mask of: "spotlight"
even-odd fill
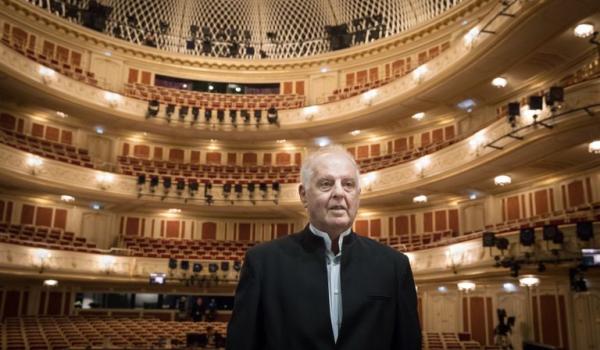
[[[521,266],[517,263],[513,263],[510,269],[511,272],[510,273],[511,277],[518,277]]]
[[[247,124],[250,122],[250,115],[249,111],[244,109],[245,110],[241,110],[240,115],[241,113],[241,117],[246,125]]]
[[[237,110],[230,110],[229,113],[230,119],[232,124],[235,126],[237,122]]]
[[[194,263],[193,266],[193,272],[196,273],[200,273],[202,271],[203,267],[204,266],[200,263]]]
[[[205,199],[208,204],[211,204],[212,202],[213,197],[212,194],[212,185],[210,182],[206,182],[208,183],[205,183],[204,194]]]
[[[247,185],[248,192],[253,193],[255,190],[255,184],[251,182]]]
[[[150,179],[150,191],[153,193],[158,185],[159,181],[159,177],[156,175],[152,175]]]
[[[238,199],[241,198],[243,190],[242,184],[238,183],[236,183],[234,187],[234,190]]]
[[[212,115],[212,110],[210,109],[205,109],[204,114],[205,119],[207,123],[210,122]]]
[[[512,103],[508,103],[508,121],[511,126],[511,127],[515,128],[516,126],[516,118],[521,115],[520,114],[520,103],[518,102],[510,102]]]
[[[494,247],[496,243],[495,233],[493,232],[484,232],[482,237],[483,241],[483,247]]]
[[[209,272],[213,274],[217,272],[218,270],[218,265],[215,263],[209,263]]]
[[[233,267],[234,271],[239,272],[241,269],[241,262],[239,261],[234,261]]]
[[[197,193],[199,186],[198,182],[195,180],[189,182],[188,187],[189,192],[192,197]]]
[[[207,55],[211,54],[212,50],[212,41],[211,41],[208,39],[204,39],[202,42],[202,53],[206,55]]]
[[[165,190],[166,191],[167,191],[171,188],[172,182],[170,177],[164,177],[163,180],[163,186]]]
[[[143,186],[145,184],[146,180],[146,175],[144,174],[139,174],[137,180],[137,185],[139,186]]]
[[[541,273],[546,271],[546,267],[544,263],[542,262],[541,261],[538,265],[537,271]]]
[[[535,229],[533,228],[521,228],[519,237],[520,239],[520,243],[524,246],[530,246],[534,245],[535,241]]]
[[[254,117],[256,121],[257,127],[261,123],[262,115],[262,111],[260,110],[254,110]]]
[[[189,110],[189,107],[187,106],[181,106],[179,110],[179,118],[182,120],[186,118],[188,114]]]
[[[260,183],[259,185],[259,189],[261,193],[261,195],[263,199],[266,198],[267,194],[268,188],[266,183]]]
[[[591,221],[583,221],[581,222],[577,222],[576,227],[576,232],[578,239],[579,239],[586,242],[593,238],[593,225]]]
[[[562,87],[556,86],[552,86],[545,96],[547,106],[554,106],[555,103],[560,103],[564,102],[564,88]]]
[[[528,104],[529,110],[534,110],[538,111],[543,109],[543,100],[542,96],[532,95],[534,96],[529,96],[528,100]]]
[[[176,187],[177,193],[180,197],[181,196],[185,188],[185,183],[184,179],[179,178],[176,182]]]
[[[181,260],[180,263],[180,269],[185,271],[189,270],[190,265],[188,260]]]
[[[229,266],[230,266],[228,261],[222,261],[221,264],[221,271],[225,272],[229,271]]]
[[[278,122],[278,114],[277,109],[273,106],[272,106],[268,109],[267,114],[267,120],[269,123],[270,124],[277,124]]]
[[[221,109],[217,110],[217,118],[219,122],[219,123],[223,123],[224,121],[225,115],[225,111]]]
[[[199,115],[199,111],[200,111],[199,107],[194,106],[193,108],[192,106],[192,114],[194,124],[196,122],[197,122]]]
[[[223,197],[227,200],[231,192],[231,183],[225,183],[223,186]]]
[[[177,269],[178,263],[177,265],[177,260],[173,258],[170,258],[168,262],[168,268],[172,270]]]
[[[509,243],[508,239],[504,237],[499,237],[498,239],[497,237],[495,244],[497,249],[503,251],[507,249],[508,249]]]
[[[552,241],[556,238],[558,231],[558,227],[555,225],[544,225],[543,230],[543,240],[546,241]]]
[[[158,100],[155,99],[148,102],[148,107],[146,117],[148,118],[152,117],[156,117],[158,115],[160,107],[160,104]]]
[[[175,105],[173,104],[168,104],[166,108],[166,114],[169,119],[170,119],[175,110]]]

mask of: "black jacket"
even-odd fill
[[[341,269],[342,322],[337,342],[335,344],[330,320],[325,249],[323,239],[313,234],[307,226],[302,232],[259,245],[248,250],[236,292],[234,308],[227,335],[227,350],[319,350],[323,349],[382,350],[392,349],[421,350],[421,335],[417,312],[415,284],[407,257],[398,251],[352,232],[344,238],[342,252]]]

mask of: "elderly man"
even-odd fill
[[[351,228],[359,206],[360,185],[358,168],[352,157],[340,146],[319,149],[305,160],[301,173],[302,183],[299,188],[299,195],[308,213],[309,225],[301,232],[254,247],[247,252],[236,294],[234,308],[227,335],[227,350],[308,350],[339,349],[372,350],[405,349],[416,350],[421,348],[421,336],[416,307],[415,285],[407,257],[398,251],[352,232]]]

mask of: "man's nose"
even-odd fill
[[[336,181],[333,186],[332,190],[332,194],[335,196],[340,196],[344,194],[343,187],[341,181]]]

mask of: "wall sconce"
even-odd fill
[[[45,267],[48,260],[51,256],[51,254],[48,250],[44,249],[38,249],[35,251],[35,255],[37,259],[37,264],[33,264],[38,267],[39,267],[39,273],[43,273]]]
[[[428,69],[426,65],[422,65],[418,67],[413,71],[413,80],[418,83],[419,83],[422,81],[423,81],[425,75],[428,71]]]
[[[361,187],[368,191],[370,191],[372,190],[372,186],[377,177],[377,176],[374,172],[370,172],[368,173],[363,175],[361,179],[362,181],[362,185]]]
[[[478,36],[480,33],[479,29],[476,27],[474,27],[467,32],[464,37],[464,42],[466,47],[471,48],[475,40]]]
[[[114,108],[118,106],[118,105],[122,99],[121,95],[108,91],[107,90],[104,94],[104,97],[110,107]]]
[[[304,108],[303,110],[303,114],[304,114],[306,120],[312,120],[317,112],[319,111],[319,107],[315,105],[311,106],[309,106]]]
[[[458,267],[462,266],[464,259],[464,251],[458,247],[452,246],[446,251],[447,263],[446,267],[451,268],[454,274],[457,274],[458,270]]]
[[[473,282],[469,281],[462,281],[457,283],[457,286],[460,291],[467,293],[475,290],[476,286],[477,285]]]
[[[43,83],[48,84],[56,80],[56,72],[52,69],[41,65],[38,71],[41,76]]]
[[[104,190],[108,188],[112,183],[114,179],[114,175],[109,173],[103,172],[96,175],[96,179],[100,188]]]
[[[371,106],[374,100],[377,96],[378,95],[378,91],[376,89],[372,89],[363,93],[362,97],[363,101],[366,105]]]
[[[420,158],[416,161],[416,165],[415,165],[418,172],[419,177],[423,178],[425,169],[426,168],[430,165],[431,161],[429,157],[427,156],[425,156]]]
[[[40,171],[41,167],[43,164],[43,159],[36,155],[31,154],[27,156],[26,160],[26,164],[30,169],[32,175],[36,175]]]
[[[469,140],[469,144],[471,147],[471,149],[475,151],[477,156],[479,156],[479,153],[486,140],[485,138],[485,134],[481,131],[479,132],[478,132],[472,136],[471,140]]]
[[[99,261],[101,269],[107,274],[109,274],[110,273],[115,262],[115,257],[108,255],[104,255],[100,257],[100,261]]]

